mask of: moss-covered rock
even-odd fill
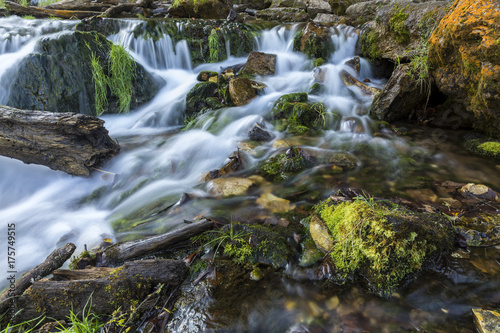
[[[97,65],[101,67],[102,74],[112,79],[113,74],[109,70],[111,43],[101,34],[94,32],[84,32],[76,31],[72,33],[39,39],[36,48],[36,52],[23,58],[19,66],[17,77],[12,83],[8,99],[7,105],[23,109],[46,110],[56,112],[72,112],[96,115],[96,86],[93,74],[92,59],[96,60]],[[131,84],[130,108],[134,109],[140,105],[149,101],[153,98],[163,83],[163,79],[150,75],[140,64],[133,62],[130,85]],[[102,94],[106,97],[108,104],[104,111],[108,113],[118,113],[120,109],[120,100],[112,91],[107,82],[104,81]]]
[[[389,295],[410,275],[419,271],[427,260],[433,255],[452,248],[454,241],[454,230],[447,218],[439,214],[415,213],[395,204],[376,202],[372,199],[364,198],[349,202],[334,204],[329,199],[316,207],[317,213],[325,223],[332,234],[335,243],[331,255],[338,274],[349,280],[356,276],[362,276],[368,279],[370,286],[374,291],[383,295]]]
[[[324,118],[327,111],[326,106],[321,102],[313,103],[309,103],[307,93],[303,92],[299,93],[293,93],[281,96],[275,103],[272,110],[273,118],[280,121],[280,126],[283,130],[287,130],[291,133],[299,135],[303,134],[311,129],[316,130],[320,129],[325,125]]]
[[[284,153],[273,156],[261,164],[260,169],[261,173],[268,178],[276,181],[288,179],[289,177],[315,165],[316,165],[316,159],[300,148],[296,147],[291,147]]]
[[[274,75],[276,70],[277,54],[267,54],[262,52],[258,52],[252,51],[249,55],[245,64],[241,71],[241,74],[246,75]]]
[[[214,103],[213,98],[218,97],[218,87],[217,83],[208,81],[198,83],[194,86],[186,96],[186,114],[189,116],[202,112],[208,109],[211,109]]]
[[[500,26],[500,2],[493,0],[478,1],[466,0],[455,0],[451,6],[447,14],[441,21],[429,40],[429,63],[438,88],[456,103],[463,104],[474,117],[473,127],[489,135],[500,137],[500,39],[498,33]]]
[[[294,40],[293,49],[304,53],[309,59],[328,59],[331,53],[334,49],[331,38],[331,30],[329,26],[314,22],[309,22],[306,27],[295,36]],[[314,63],[316,65],[322,65]]]
[[[210,80],[211,82],[214,77],[216,82],[217,81],[218,73],[213,71],[202,71],[198,74],[197,79],[198,81],[202,82],[208,81]]]
[[[462,144],[465,149],[470,152],[478,155],[494,159],[496,160],[500,160],[500,141],[490,139],[482,135],[470,133],[464,136]]]
[[[278,21],[283,23],[286,22],[304,22],[310,19],[309,17],[304,9],[296,8],[285,7],[283,8],[268,8],[263,10],[259,10],[255,15],[256,18],[269,21]]]

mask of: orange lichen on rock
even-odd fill
[[[439,89],[457,103],[465,105],[468,110],[474,114],[474,126],[488,134],[500,137],[500,3],[496,0],[455,0],[447,14],[441,21],[429,39],[429,64]]]

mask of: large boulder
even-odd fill
[[[398,65],[391,77],[379,94],[375,96],[370,108],[370,115],[375,118],[386,121],[403,120],[408,120],[415,110],[415,109],[424,107],[428,97],[429,89],[423,81],[419,83],[411,72],[409,64]]]
[[[92,56],[98,62],[102,69],[104,74],[109,76],[108,70],[109,56],[112,43],[99,33],[75,31],[71,33],[40,39],[33,53],[22,59],[16,77],[11,84],[7,105],[23,109],[42,110],[57,112],[71,112],[96,115],[96,94],[92,63]],[[155,95],[163,83],[162,79],[154,77],[139,64],[134,61],[135,69],[131,75],[132,91],[130,108],[133,109],[151,100]],[[116,113],[120,111],[119,98],[110,91],[105,82],[104,88],[109,106],[103,110],[108,113]]]
[[[330,254],[336,269],[336,274],[338,279],[352,280],[358,277],[363,281],[367,281],[370,289],[381,295],[389,296],[406,279],[421,269],[427,260],[444,251],[452,249],[454,245],[454,228],[448,219],[441,214],[414,212],[395,204],[376,202],[373,198],[359,197],[352,202],[343,202],[337,205],[330,198],[316,207],[317,214],[323,221],[333,237],[334,244]]]
[[[474,1],[470,0],[455,0],[451,6],[447,14],[441,21],[429,40],[429,66],[433,69],[432,74],[439,90],[450,98],[453,102],[464,105],[474,118],[473,126],[489,135],[500,137],[500,41],[498,33],[500,29],[500,3],[495,0]]]
[[[329,0],[330,7],[334,14],[339,15],[345,15],[346,13],[347,8],[357,3],[364,2],[371,2],[375,3],[375,1],[363,0]]]
[[[218,84],[210,81],[197,83],[186,96],[186,115],[190,116],[195,115],[208,109],[216,108],[220,106],[220,102],[218,98]]]
[[[318,14],[329,14],[332,12],[329,4],[328,1],[324,0],[310,0],[307,2],[307,6],[306,10],[309,17],[313,18],[317,17]]]

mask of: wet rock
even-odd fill
[[[492,333],[500,331],[500,312],[496,311],[481,309],[472,309],[476,326],[476,327],[480,333]]]
[[[381,91],[377,88],[371,87],[353,77],[350,73],[345,70],[342,70],[339,74],[343,82],[346,86],[355,86],[359,88],[361,93],[366,96],[374,96]]]
[[[322,259],[324,255],[323,253],[319,251],[317,246],[315,242],[310,237],[303,242],[302,243],[302,251],[301,255],[299,259],[299,266],[303,267],[307,267],[312,265],[316,263]]]
[[[315,216],[312,216],[309,225],[309,231],[318,249],[325,253],[326,253],[332,250],[334,244],[333,239],[328,229],[322,220]]]
[[[236,106],[247,105],[251,100],[257,96],[254,88],[250,79],[241,77],[237,77],[229,81],[229,93],[232,101]]]
[[[170,17],[185,18],[219,19],[226,19],[231,9],[227,2],[223,1],[215,0],[198,1],[192,0],[181,0],[176,2],[176,4],[170,7],[167,12]]]
[[[500,197],[499,193],[495,192],[490,188],[484,185],[478,184],[469,183],[458,190],[463,196],[476,198],[477,199],[489,200],[494,201],[500,201]]]
[[[269,8],[264,10],[260,10],[255,13],[256,18],[269,21],[277,21],[285,23],[286,22],[303,22],[309,20],[309,17],[305,10],[297,8],[292,8],[287,7],[283,8]]]
[[[262,174],[266,177],[276,181],[288,179],[291,176],[315,165],[317,160],[299,147],[291,147],[284,153],[276,155],[263,162],[260,167]]]
[[[304,53],[308,58],[313,59],[320,58],[327,59],[333,50],[333,46],[331,38],[331,30],[329,26],[324,25],[314,22],[309,22],[305,28],[300,32],[298,33],[294,39],[293,49]]]
[[[422,108],[425,104],[429,95],[430,86],[426,86],[426,83],[419,83],[411,73],[409,64],[404,64],[398,66],[384,87],[374,99],[370,109],[370,115],[379,120],[389,121],[400,120],[408,120],[417,108]]]
[[[273,213],[281,213],[288,212],[294,209],[296,205],[291,204],[289,200],[283,199],[276,196],[271,193],[263,193],[256,201],[256,203],[263,208],[268,210]]]
[[[209,173],[205,175],[204,180],[207,181],[231,174],[238,171],[245,169],[249,164],[249,159],[247,153],[239,150],[232,153],[229,157],[229,161],[223,166],[219,169],[213,170],[209,172]]]
[[[379,9],[379,4],[385,4],[385,5],[389,3],[389,1],[356,1],[356,3],[352,2],[350,5],[346,7],[345,12],[346,16],[356,21],[365,22],[370,21],[375,19],[377,12],[378,7]],[[338,0],[336,1],[342,1]]]
[[[316,82],[311,86],[311,88],[308,93],[308,94],[313,95],[318,95],[324,93],[326,90],[326,86],[323,84]]]
[[[112,43],[99,33],[76,31],[72,33],[43,38],[38,41],[34,53],[23,58],[19,65],[18,74],[11,84],[7,105],[19,108],[33,110],[45,110],[55,112],[70,112],[96,115],[96,98],[95,83],[93,79],[91,61],[93,53],[101,66],[104,74],[110,76],[108,71],[109,57]],[[134,62],[136,67],[131,79],[132,91],[130,108],[134,109],[152,99],[164,83],[162,79],[150,74],[139,64]],[[106,94],[108,105],[103,111],[110,113],[120,113],[120,102],[117,96],[107,89]]]
[[[208,190],[209,194],[215,197],[221,197],[238,196],[245,195],[250,187],[255,183],[249,179],[232,177],[228,177],[226,178],[218,178],[210,181],[207,185]]]
[[[319,68],[318,67],[314,69],[313,74],[314,78],[317,83],[323,83],[328,72],[328,69],[323,67]]]
[[[308,94],[303,92],[304,93],[293,93],[281,96],[275,103],[272,110],[272,113],[275,120],[279,120],[279,130],[286,130],[294,134],[299,135],[303,134],[310,130],[310,129],[315,130],[323,128],[325,125],[326,106],[320,102],[312,103],[308,102]]]
[[[463,216],[456,220],[456,228],[457,232],[460,236],[461,241],[465,243],[466,246],[494,246],[500,242],[500,215],[494,214],[481,213],[475,216]]]
[[[208,81],[212,78],[214,77],[217,78],[218,74],[217,72],[211,71],[202,71],[198,74],[197,79],[197,80],[203,82]]]
[[[240,3],[248,8],[259,10],[265,9],[270,7],[272,3],[272,1],[270,0],[243,0],[238,3]]]
[[[306,11],[310,18],[314,18],[315,23],[316,22],[321,22],[322,18],[318,17],[319,14],[332,15],[331,12],[331,8],[327,0],[309,0],[307,3],[307,7]],[[329,17],[329,21],[323,21],[326,22],[332,22],[334,19],[334,17]]]
[[[462,0],[455,0],[449,9],[447,14],[441,21],[429,39],[429,49],[428,62],[439,90],[446,95],[455,103],[459,103],[465,106],[474,119],[473,126],[480,131],[492,136],[500,137],[500,54],[498,50],[498,31],[500,27],[500,2],[493,0],[482,1]]]
[[[250,131],[248,135],[249,135],[249,139],[255,141],[265,141],[263,142],[271,141],[274,139],[274,135],[272,134],[268,131],[264,129],[262,125],[258,124],[256,124]]]
[[[345,64],[355,70],[358,75],[359,75],[360,71],[360,60],[359,56],[357,56],[347,61]]]
[[[207,109],[211,108],[211,98],[214,98],[218,96],[217,91],[218,87],[217,83],[208,81],[198,83],[192,88],[186,96],[186,115],[194,115]]]
[[[258,52],[252,51],[249,55],[247,61],[245,65],[241,71],[241,74],[254,75],[275,75],[276,61],[277,56],[274,54],[267,54],[262,52]]]
[[[375,201],[372,197],[336,204],[328,200],[316,206],[316,210],[333,237],[334,243],[331,258],[341,277],[347,277],[358,273],[369,281],[370,289],[382,295],[389,295],[406,278],[420,269],[426,261],[438,253],[452,248],[454,244],[454,229],[448,219],[439,214],[414,212],[402,207]]]

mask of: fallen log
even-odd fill
[[[181,283],[188,271],[188,267],[183,261],[164,259],[159,260],[141,260],[128,262],[118,268],[99,269],[99,273],[95,274],[87,272],[96,268],[72,272],[72,280],[62,281],[43,280],[35,282],[15,303],[17,311],[22,311],[14,318],[14,322],[20,322],[34,318],[44,314],[47,317],[62,320],[68,317],[71,311],[79,316],[86,310],[101,315],[111,314],[119,308],[126,311],[134,304],[139,304],[151,294],[159,284],[177,285]],[[100,276],[106,270],[105,276],[95,279],[89,279],[88,276]],[[77,278],[80,273],[83,279]]]
[[[104,264],[117,264],[131,259],[135,259],[159,251],[175,244],[181,242],[212,228],[213,227],[213,223],[206,220],[202,220],[161,235],[148,237],[140,240],[118,243],[107,248],[103,251],[102,260]]]
[[[99,15],[103,12],[97,11],[88,11],[68,10],[46,9],[42,7],[26,6],[22,6],[16,3],[9,1],[5,1],[5,5],[6,9],[11,15],[26,16],[32,16],[36,18],[44,18],[53,17],[65,19],[81,19]]]
[[[97,1],[93,0],[63,0],[42,7],[45,9],[59,10],[80,11],[93,11],[104,12],[108,8],[118,4],[122,4],[125,2],[118,0],[101,0]]]
[[[29,164],[33,163],[47,166],[55,170],[60,170],[73,175],[88,176],[91,170],[119,152],[120,146],[108,136],[108,132],[103,126],[104,121],[96,117],[81,114],[20,110],[5,106],[0,106],[0,155],[21,160],[25,163]]]
[[[15,282],[13,290],[10,288],[6,289],[0,296],[0,314],[5,312],[9,307],[11,303],[10,301],[17,302],[14,298],[20,295],[35,282],[50,274],[55,270],[62,266],[66,260],[68,260],[76,249],[75,245],[71,243],[68,243],[60,248],[55,250],[47,257],[45,261],[28,272]]]

